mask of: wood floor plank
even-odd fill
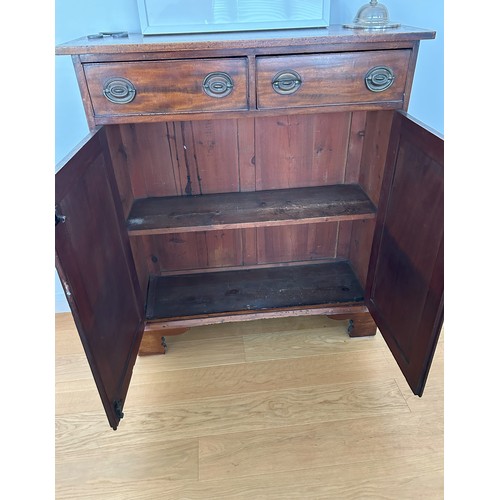
[[[395,381],[390,380],[340,384],[287,389],[254,393],[205,398],[158,406],[153,410],[142,408],[132,408],[127,412],[127,417],[132,426],[141,422],[144,432],[153,432],[166,427],[173,439],[265,429],[304,424],[349,419],[379,415],[387,413],[404,414],[410,413],[408,407]]]
[[[60,453],[56,459],[56,475],[61,486],[65,485],[105,483],[112,483],[119,484],[124,476],[129,480],[140,480],[145,477],[172,481],[184,479],[198,479],[198,440],[164,441],[160,440],[140,447],[136,442],[128,443],[123,439],[119,439],[120,443],[105,447],[100,447],[91,451],[87,450],[83,460],[78,456],[69,457]],[[102,466],[109,463],[108,467]]]
[[[270,430],[200,438],[200,479],[225,479],[270,473],[352,463],[412,456],[420,454],[429,455],[433,453],[441,454],[443,445],[443,421],[436,425],[435,418],[416,414],[404,416],[391,414],[374,417],[284,428]]]
[[[128,395],[127,404],[139,407],[155,406],[163,403],[234,394],[240,394],[300,387],[317,386],[350,382],[368,382],[375,379],[381,380],[393,378],[388,373],[388,364],[382,351],[376,349],[371,352],[364,351],[343,353],[309,357],[204,367],[199,369],[167,371],[161,369],[161,363],[155,364],[153,372],[142,364],[135,374]]]
[[[71,316],[56,314],[56,397],[55,420],[56,498],[61,500],[186,499],[388,499],[443,499],[443,391],[444,342],[440,340],[423,398],[413,397],[380,334],[368,340],[346,338],[345,324],[324,317],[286,318],[200,327],[171,340],[168,355],[138,358],[124,409],[125,416],[116,432],[109,427]]]
[[[60,313],[55,315],[55,327],[57,334],[55,346],[56,360],[61,355],[82,354],[84,351],[71,313]]]
[[[342,325],[336,325],[329,329],[324,328],[296,331],[273,332],[268,334],[247,334],[243,336],[246,360],[251,361],[270,360],[275,359],[318,355],[346,351],[352,352],[371,349],[377,340],[373,337],[350,338]]]
[[[113,483],[103,483],[86,485],[60,486],[57,490],[57,498],[61,500],[72,500],[93,499],[122,500],[127,497],[136,500],[158,500],[167,498],[171,500],[229,500],[233,499],[246,500],[302,500],[306,499],[323,500],[339,499],[346,500],[370,500],[374,499],[395,500],[441,500],[443,496],[443,457],[436,454],[387,459],[383,461],[369,461],[361,463],[306,469],[299,474],[295,471],[261,475],[257,477],[233,478],[227,480],[183,481],[170,481],[162,479],[131,481],[124,477],[119,487]]]
[[[213,338],[219,338],[236,336],[248,334],[268,334],[274,332],[287,332],[314,329],[323,329],[339,328],[347,332],[348,320],[333,320],[326,316],[314,316],[303,316],[260,319],[254,321],[230,323],[210,324],[191,328],[182,335],[177,335],[166,338],[171,344],[179,341],[198,340],[207,340]]]
[[[82,352],[78,354],[62,355],[57,356],[55,364],[55,374],[57,383],[64,384],[74,382],[83,383],[89,380],[91,373],[88,361],[86,357]]]
[[[394,360],[388,358],[390,354],[386,352],[390,368],[394,373],[395,379],[411,411],[420,413],[427,412],[432,414],[444,406],[444,343],[438,342],[424,392],[422,397],[415,396],[409,387],[404,377],[398,368]]]
[[[245,360],[243,341],[240,336],[233,336],[220,339],[216,338],[206,340],[188,341],[179,341],[171,344],[167,338],[168,353],[164,356],[160,355],[158,359],[161,364],[161,370],[175,370],[208,366],[240,363]]]
[[[56,416],[70,415],[76,413],[95,412],[102,413],[102,403],[97,392],[95,383],[92,379],[88,379],[83,382],[77,381],[74,383],[66,384],[62,382],[56,385],[55,406]],[[65,389],[67,385],[69,388]],[[61,387],[65,388],[63,391]]]
[[[131,419],[123,420],[120,424],[120,431],[111,432],[109,425],[101,419],[102,410],[76,414],[58,415],[56,421],[55,443],[56,447],[56,463],[67,461],[80,462],[83,469],[88,468],[93,460],[98,462],[105,459],[110,458],[116,453],[123,454],[139,452],[149,449],[156,454],[156,450],[163,450],[167,458],[171,452],[174,457],[178,450],[196,448],[196,457],[198,457],[198,440],[196,436],[189,436],[179,439],[173,434],[169,432],[168,424],[159,425],[153,430],[150,425],[139,425]],[[152,412],[148,416],[153,422],[156,415]],[[198,475],[196,460],[196,476]]]

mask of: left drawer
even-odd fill
[[[94,115],[98,123],[110,123],[124,121],[120,118],[142,116],[146,117],[155,115],[248,110],[248,66],[246,58],[228,58],[226,59],[207,59],[97,63],[84,64],[84,70]]]

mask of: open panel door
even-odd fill
[[[104,129],[99,129],[70,159],[56,174],[55,185],[56,201],[56,225],[55,230],[56,266],[70,305],[81,340],[111,427],[116,428],[123,415],[122,410],[144,328],[144,306],[141,302],[138,282],[114,176],[108,157]]]
[[[394,117],[368,274],[366,295],[367,305],[377,325],[414,393],[421,397],[443,321],[443,300],[444,278],[443,274],[444,194],[444,144],[441,138],[402,112],[397,112]]]

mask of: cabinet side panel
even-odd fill
[[[367,112],[352,112],[350,123],[349,141],[347,153],[344,183],[358,183],[359,181],[361,163],[364,143],[364,139],[366,132],[366,124]]]
[[[150,271],[147,262],[147,256],[143,238],[137,238],[131,237],[130,242],[132,253],[142,295],[144,303],[148,302],[147,301],[147,294]]]
[[[126,126],[110,125],[106,127],[106,134],[109,147],[110,158],[116,181],[123,211],[123,216],[126,220],[134,200],[134,191],[131,179],[131,161],[134,155],[125,145],[123,138],[127,136],[127,130]],[[136,238],[130,238],[130,243],[135,266],[144,303],[146,303],[147,288],[149,276],[149,272],[145,256],[142,239]]]
[[[360,220],[351,222],[352,228],[349,251],[349,258],[354,271],[360,283],[364,288],[367,278],[370,256],[375,226],[375,220]]]
[[[123,218],[127,217],[134,200],[134,196],[129,169],[128,154],[124,146],[120,126],[111,125],[106,127],[106,132],[109,148],[110,157],[117,184],[120,198],[123,210]]]
[[[360,164],[359,183],[375,205],[378,205],[384,172],[391,127],[393,115],[393,111],[374,111],[367,113],[366,124],[362,155]]]
[[[347,173],[350,180],[359,183],[375,205],[379,203],[393,116],[393,111],[372,111],[364,113],[353,113],[351,128],[350,152]],[[366,283],[375,224],[373,220],[361,220],[350,223],[342,223],[341,227],[344,238],[347,238],[348,224],[351,224],[350,241],[341,248],[348,248],[348,255],[355,273],[363,287]]]
[[[352,112],[351,116],[349,134],[349,139],[346,162],[344,182],[348,184],[353,183],[359,183],[361,163],[366,127],[366,117],[367,113],[363,111]],[[336,257],[350,259],[351,247],[351,239],[353,231],[353,221],[340,221],[337,242]],[[356,272],[357,276],[361,283],[364,283],[364,279],[360,279],[364,271]],[[355,272],[357,267],[354,262],[353,265]]]

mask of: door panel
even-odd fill
[[[444,278],[443,273],[444,193],[443,140],[402,112],[397,112],[394,117],[368,275],[367,284],[367,305],[382,334],[414,393],[422,395],[435,348],[443,322],[443,300]]]
[[[144,327],[144,308],[123,218],[115,180],[106,150],[105,132],[102,128],[84,144],[56,175],[55,183],[56,201],[56,225],[55,230],[56,266],[70,305],[80,337],[110,424],[115,430],[118,425]]]

